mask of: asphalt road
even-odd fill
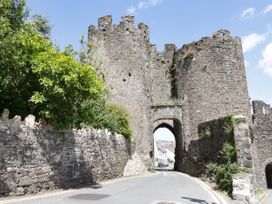
[[[186,175],[175,172],[161,172],[156,174],[147,176],[124,179],[119,180],[104,184],[99,188],[85,188],[77,190],[66,191],[59,193],[48,194],[44,196],[25,198],[15,201],[13,200],[5,201],[5,203],[19,204],[77,204],[75,203],[84,204],[90,203],[93,204],[221,204],[213,194],[198,182]]]

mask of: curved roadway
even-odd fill
[[[186,175],[175,172],[160,172],[152,175],[123,179],[106,183],[99,188],[84,188],[77,190],[70,190],[58,193],[48,194],[41,196],[26,197],[21,199],[4,201],[4,203],[21,204],[77,204],[75,203],[84,204],[151,204],[221,204],[217,197],[200,182]]]

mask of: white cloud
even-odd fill
[[[245,53],[253,49],[259,44],[265,41],[266,40],[266,36],[265,34],[261,34],[254,33],[250,34],[246,36],[242,37],[242,42],[243,52]]]
[[[243,19],[247,19],[254,16],[255,14],[255,8],[247,8],[249,9],[244,10],[241,15],[241,16]]]
[[[150,7],[154,7],[163,2],[163,0],[144,0],[140,1],[136,7],[134,6],[129,7],[126,11],[127,14],[131,15],[135,13],[136,13],[137,10],[145,9]]]
[[[163,0],[143,0],[145,1],[140,1],[138,5],[138,8],[141,9],[152,7],[156,6],[161,3],[162,3]]]
[[[272,12],[272,4],[268,4],[270,5],[267,5],[263,12],[264,15],[268,13]]]
[[[126,12],[127,12],[127,14],[131,15],[135,13],[136,9],[134,6],[132,6],[128,8]]]
[[[267,45],[262,53],[262,58],[259,62],[259,66],[263,69],[264,73],[270,76],[272,76],[272,56],[271,58],[272,54],[272,42],[268,44]]]

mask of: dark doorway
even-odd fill
[[[268,189],[272,189],[272,163],[270,163],[266,166],[265,170],[267,183],[267,187]]]

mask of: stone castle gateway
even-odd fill
[[[176,160],[175,169],[193,175],[198,175],[191,159],[201,153],[195,145],[199,138],[198,132],[200,124],[229,115],[241,115],[250,120],[250,108],[242,50],[241,41],[238,37],[233,38],[227,30],[220,30],[209,37],[204,37],[200,40],[186,45],[178,49],[174,44],[166,44],[163,52],[156,51],[156,46],[150,43],[148,26],[140,22],[136,29],[133,16],[124,16],[118,25],[113,25],[111,16],[106,16],[99,19],[97,28],[90,26],[89,33],[90,55],[94,65],[98,65],[104,76],[109,95],[108,100],[113,103],[120,104],[128,111],[135,141],[135,153],[147,169],[153,169],[152,155],[153,149],[153,132],[160,127],[167,127],[175,134],[176,144]]]
[[[90,47],[89,55],[94,66],[98,67],[104,77],[109,94],[108,98],[109,102],[122,105],[128,111],[135,144],[135,151],[125,170],[125,176],[130,174],[129,169],[136,163],[142,167],[139,173],[153,168],[153,132],[160,127],[166,127],[172,131],[176,140],[175,161],[175,170],[198,176],[203,172],[203,160],[215,160],[226,139],[220,120],[224,117],[231,115],[240,118],[241,124],[234,124],[233,130],[239,165],[248,169],[253,176],[253,185],[265,188],[272,187],[272,131],[271,107],[261,101],[254,101],[252,106],[253,116],[251,112],[251,106],[248,91],[241,41],[239,37],[232,37],[228,30],[219,30],[210,37],[204,37],[199,40],[178,48],[173,44],[166,44],[163,52],[158,52],[155,45],[150,42],[148,26],[142,23],[135,27],[133,16],[124,16],[118,25],[112,24],[112,16],[105,16],[98,19],[98,27],[91,25],[88,31],[88,38]],[[205,131],[208,126],[214,136],[209,139],[205,138],[201,132]]]
[[[155,46],[150,43],[148,27],[141,22],[135,29],[133,16],[123,16],[119,25],[113,25],[111,16],[106,16],[99,19],[98,27],[89,26],[89,40],[90,46],[89,55],[93,65],[99,67],[104,78],[109,92],[108,101],[112,103],[121,104],[126,109],[130,116],[129,120],[133,131],[133,142],[126,140],[123,136],[111,133],[106,130],[97,130],[90,128],[76,130],[56,131],[50,128],[44,128],[35,122],[35,116],[29,115],[22,122],[20,115],[10,119],[6,108],[2,113],[0,119],[0,196],[32,194],[40,191],[84,186],[104,180],[129,175],[139,174],[153,169],[153,132],[160,127],[166,127],[173,132],[176,140],[176,157],[175,170],[187,173],[191,175],[200,176],[205,169],[205,161],[217,161],[219,152],[228,138],[227,130],[231,130],[237,152],[238,164],[248,170],[247,174],[239,175],[233,179],[233,198],[248,203],[255,203],[254,194],[255,187],[272,188],[272,110],[270,106],[261,101],[253,101],[251,114],[241,42],[239,38],[231,36],[227,30],[220,30],[209,37],[205,37],[198,41],[185,45],[178,49],[174,44],[166,44],[163,52],[157,52]],[[229,115],[233,115],[229,124]]]

